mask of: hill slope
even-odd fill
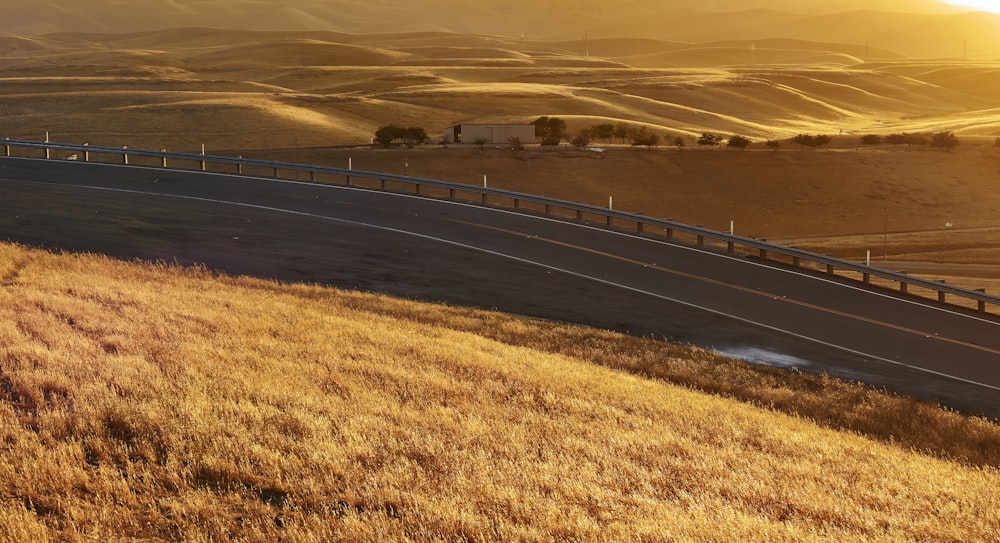
[[[818,427],[812,422],[595,365],[626,366],[650,355],[661,370],[689,367],[718,368],[725,362],[694,350],[674,350],[675,358],[655,342],[624,342],[602,332],[556,327],[492,314],[426,306],[310,287],[214,276],[208,271],[120,263],[99,257],[69,257],[0,244],[0,541],[43,541],[94,537],[106,541],[142,539],[343,540],[610,541],[663,538],[706,541],[761,540],[829,541],[942,540],[987,541],[1000,530],[1000,472],[914,453],[908,447],[929,448],[973,462],[996,465],[1000,429],[991,424],[821,379],[808,380],[797,401],[803,409],[821,389],[852,409],[856,419],[883,424],[903,446]],[[777,404],[795,397],[795,375],[735,379],[724,371],[713,377],[735,390],[763,382]],[[517,336],[532,337],[539,346],[517,345]],[[554,351],[591,352],[590,359]]]
[[[396,2],[381,0],[264,0],[249,2],[230,0],[187,2],[171,0],[148,0],[141,3],[104,0],[95,0],[84,4],[71,0],[49,0],[42,6],[24,3],[5,6],[0,33],[35,35],[72,31],[121,33],[193,26],[227,29],[277,30],[327,30],[355,33],[383,33],[439,31],[505,36],[527,35],[532,39],[581,39],[587,31],[593,37],[637,36],[695,42],[740,39],[792,38],[863,44],[892,49],[911,56],[960,57],[965,41],[971,54],[982,59],[1000,53],[996,30],[1000,16],[983,13],[960,13],[957,7],[930,0],[882,0],[876,12],[868,1],[835,2],[768,0],[753,1],[603,3],[590,1],[533,2],[526,0],[511,0],[506,2],[439,0]]]

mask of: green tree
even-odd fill
[[[625,123],[615,123],[613,134],[614,138],[619,138],[624,145],[631,132],[629,125]]]
[[[912,147],[913,145],[924,146],[928,145],[931,142],[927,135],[919,133],[915,133],[913,134],[906,134],[906,142],[909,147]]]
[[[646,146],[647,148],[651,148],[659,144],[659,135],[654,132],[645,126],[641,126],[632,136],[632,146]]]
[[[821,147],[830,144],[832,140],[831,136],[821,134],[814,137],[813,141],[814,143],[814,147]]]
[[[861,137],[861,143],[864,145],[871,146],[876,149],[881,142],[882,141],[882,137],[876,134],[866,134]]]
[[[727,147],[738,149],[742,151],[749,145],[753,142],[750,139],[744,136],[736,134],[730,137],[727,142]]]
[[[706,132],[701,134],[701,135],[697,141],[698,145],[713,147],[721,144],[721,137],[711,133]]]
[[[387,148],[395,142],[404,138],[408,130],[400,126],[389,124],[376,129],[374,141],[384,148]]]
[[[885,142],[895,147],[899,145],[907,144],[910,139],[910,135],[903,133],[892,133],[885,137]]]
[[[771,149],[776,153],[777,151],[781,146],[781,142],[777,140],[768,140],[765,144],[767,147]]]
[[[800,145],[800,149],[804,149],[806,147],[814,148],[816,144],[815,136],[806,134],[799,134],[792,138],[792,142],[796,144]]]
[[[591,135],[593,138],[603,140],[610,143],[615,134],[615,126],[610,123],[602,123],[604,124],[595,125],[592,129]]]
[[[542,145],[559,145],[562,140],[566,135],[567,127],[565,121],[557,117],[542,116],[534,121],[536,137],[539,139]]]
[[[422,144],[428,140],[428,135],[425,129],[421,127],[409,127],[403,130],[402,138],[405,144],[409,146]]]
[[[944,132],[939,132],[932,135],[930,142],[931,147],[943,149],[949,152],[960,145],[960,142],[957,136],[951,131],[942,131]]]
[[[590,142],[590,130],[582,129],[577,135],[572,138],[571,144],[576,147],[586,147]]]
[[[519,137],[511,137],[507,142],[511,145],[511,149],[515,151],[520,151],[524,150],[524,145]]]
[[[682,151],[686,144],[682,136],[677,136],[672,140],[672,144],[679,150]]]

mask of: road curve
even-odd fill
[[[41,246],[108,253],[114,256],[202,263],[225,271],[324,283],[570,321],[687,342],[756,361],[787,364],[864,381],[973,412],[1000,418],[1000,320],[911,298],[904,299],[855,284],[754,259],[739,257],[592,226],[480,206],[354,188],[195,172],[2,157],[0,161],[0,238]]]

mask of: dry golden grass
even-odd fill
[[[704,353],[596,331],[534,322],[483,312],[430,306],[314,287],[216,276],[209,271],[123,263],[96,256],[64,256],[0,244],[0,539],[7,541],[164,540],[215,541],[572,541],[990,541],[1000,529],[997,467],[1000,431],[997,425],[828,380],[757,370]],[[889,428],[893,439],[825,428],[809,420],[641,376],[686,380],[682,375],[702,375],[692,386],[713,386],[720,392],[811,414],[817,405],[842,428],[850,416]]]

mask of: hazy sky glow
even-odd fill
[[[945,0],[951,4],[970,7],[986,11],[1000,13],[1000,0]]]

